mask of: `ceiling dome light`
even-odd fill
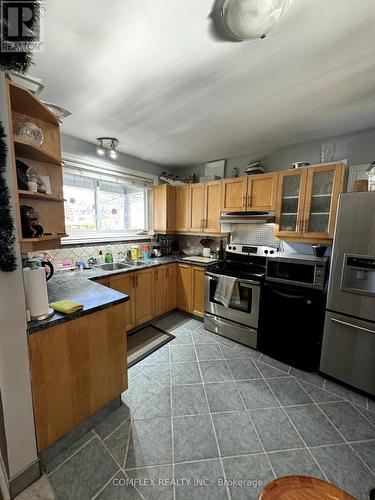
[[[213,21],[217,30],[220,35],[227,39],[235,41],[239,41],[263,38],[270,32],[279,21],[281,17],[290,7],[292,0],[216,0],[212,14]]]
[[[110,137],[100,137],[96,139],[98,140],[100,144],[98,146],[96,150],[98,155],[100,156],[104,156],[105,152],[107,152],[109,157],[114,160],[117,159],[117,155],[116,148],[118,145],[118,141],[116,138]]]

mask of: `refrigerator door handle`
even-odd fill
[[[361,330],[370,333],[375,334],[375,331],[359,326],[334,318],[330,318],[332,322],[338,323],[346,326],[351,327],[355,329]]]

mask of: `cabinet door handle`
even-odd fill
[[[156,269],[155,274],[155,280],[158,281],[158,272]]]
[[[308,230],[309,219],[305,219],[304,230],[302,231],[307,232]]]
[[[241,206],[246,207],[246,197],[244,194],[243,199],[243,205]]]
[[[166,272],[166,276],[169,280],[169,270],[167,267]]]
[[[301,218],[298,225],[297,230],[297,232],[303,232],[304,224],[304,220],[305,219]]]
[[[251,206],[251,202],[252,198],[251,196],[247,196],[246,199],[246,203],[248,207]]]

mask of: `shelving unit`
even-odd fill
[[[60,246],[62,237],[66,236],[64,209],[61,149],[60,142],[60,123],[58,119],[32,92],[13,82],[7,81],[7,101],[10,129],[9,139],[10,143],[10,153],[13,164],[15,192],[14,197],[17,211],[16,220],[21,251],[26,252],[40,251]],[[40,175],[49,176],[52,194],[37,193],[18,189],[16,164],[16,160],[20,160],[38,171]],[[42,130],[44,138],[42,145],[38,146],[13,135],[13,124],[21,114],[25,115]],[[42,226],[46,235],[39,238],[25,238],[22,233],[20,209],[22,204],[33,207],[39,213],[39,222]]]
[[[58,201],[63,202],[65,201],[63,197],[59,196],[52,195],[36,192],[38,193],[25,190],[18,190],[18,193],[19,197],[27,198],[44,200],[49,201]]]

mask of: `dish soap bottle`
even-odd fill
[[[99,264],[103,264],[103,252],[104,251],[100,250],[98,256],[98,262]]]
[[[113,256],[111,252],[107,252],[105,256],[105,263],[112,263],[113,261]]]

